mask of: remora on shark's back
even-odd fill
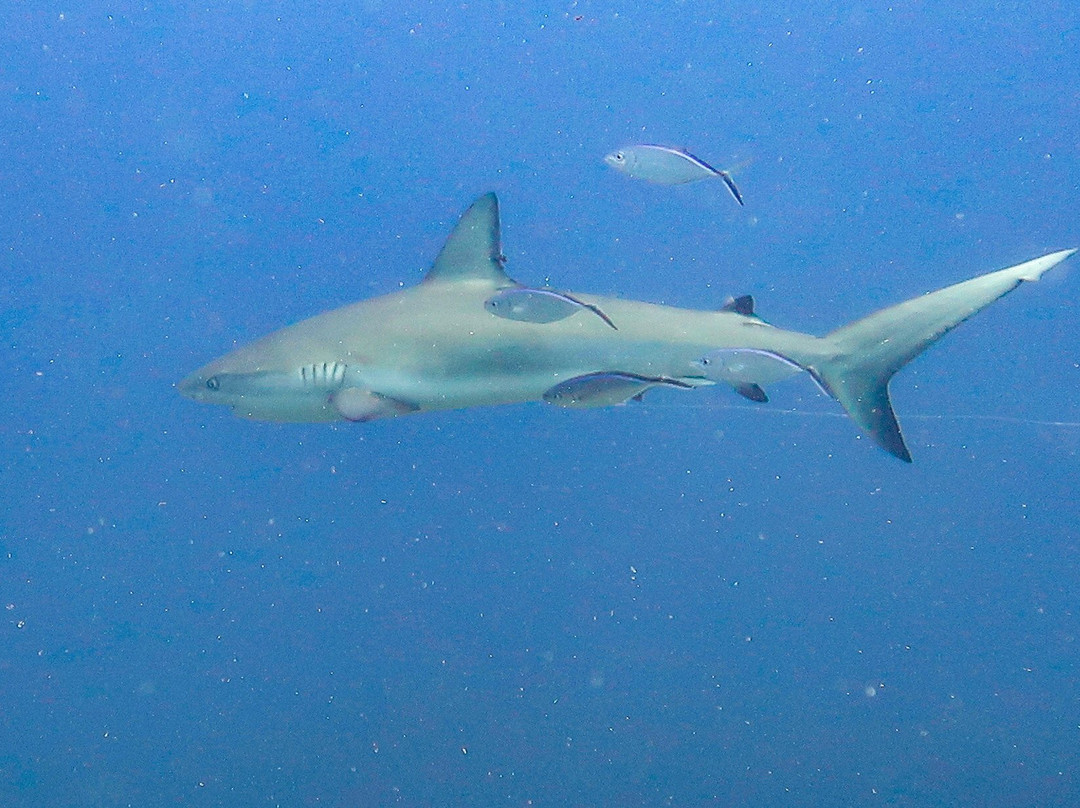
[[[617,326],[597,306],[580,301],[568,294],[549,289],[537,289],[525,287],[513,287],[501,290],[486,300],[484,304],[486,309],[495,315],[508,319],[526,322],[541,323],[549,323],[564,319],[583,309],[593,312],[612,328],[617,330]]]
[[[536,308],[524,320],[508,319],[490,312],[488,302],[505,290],[526,289],[504,273],[496,195],[487,193],[465,212],[420,285],[320,314],[243,346],[190,374],[178,386],[191,399],[230,406],[236,414],[253,419],[302,422],[365,421],[419,412],[533,401],[572,407],[608,406],[639,398],[653,387],[693,388],[723,383],[756,400],[765,399],[763,386],[806,370],[882,448],[906,462],[911,459],[889,400],[890,377],[945,333],[1025,281],[1034,281],[1075,251],[1065,250],[974,278],[879,311],[821,337],[776,328],[756,317],[750,297],[741,297],[716,310],[692,310],[579,293],[560,293],[562,300],[514,294]]]

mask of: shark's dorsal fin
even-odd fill
[[[493,193],[488,193],[476,200],[462,216],[445,243],[434,264],[424,278],[424,283],[449,282],[464,280],[486,280],[499,287],[513,283],[503,270],[504,257],[501,251],[499,214],[497,196]]]
[[[750,317],[756,316],[754,312],[754,298],[750,295],[744,295],[739,297],[729,297],[725,302],[721,309],[723,311],[731,312]]]

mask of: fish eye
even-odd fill
[[[625,159],[625,155],[621,152],[616,152],[613,158],[617,161],[624,161]]]
[[[220,387],[220,381],[216,375],[207,379],[205,384],[208,389],[214,391],[218,390]]]

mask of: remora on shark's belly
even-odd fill
[[[821,337],[776,328],[755,316],[751,299],[742,297],[715,311],[691,310],[558,290],[528,290],[504,273],[497,198],[488,193],[467,209],[420,285],[320,314],[237,349],[189,375],[178,386],[183,395],[201,402],[229,405],[237,415],[253,419],[296,422],[361,421],[427,411],[532,401],[575,407],[607,406],[626,402],[657,386],[687,389],[725,382],[750,399],[765,401],[764,386],[806,370],[884,450],[905,461],[911,460],[887,394],[892,375],[952,328],[1024,282],[1035,280],[1075,251],[1064,250],[950,286],[882,310]],[[512,298],[524,303],[509,317],[497,314],[508,290],[519,290]]]

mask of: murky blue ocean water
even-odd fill
[[[642,405],[578,412],[537,404],[424,415],[355,426],[252,423],[179,397],[175,382],[236,345],[320,311],[418,282],[460,213],[482,192],[499,193],[508,270],[524,282],[707,309],[748,293],[769,323],[819,334],[889,303],[1080,242],[1080,10],[1070,5],[842,4],[389,3],[16,4],[5,17],[0,85],[0,335],[6,360],[0,378],[0,804],[7,806],[657,806],[739,805],[1070,806],[1079,800],[1080,263],[1066,264],[964,325],[895,378],[892,395],[916,463],[908,467],[878,449],[805,377],[770,388],[771,402],[756,406],[726,390],[652,392]],[[605,153],[632,142],[671,144],[732,172],[747,203],[740,209],[720,182],[664,187],[635,182],[603,165]]]

